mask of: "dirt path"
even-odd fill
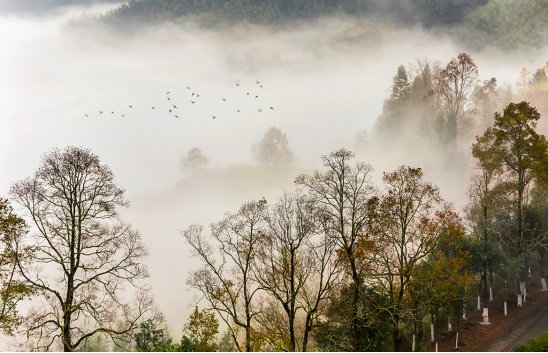
[[[543,307],[538,313],[527,318],[521,322],[503,337],[499,340],[487,346],[486,351],[506,352],[513,351],[517,345],[525,343],[534,337],[544,332],[548,331],[548,306]]]
[[[517,308],[516,301],[508,302],[508,315],[504,317],[502,297],[496,298],[495,302],[487,303],[491,325],[485,326],[479,324],[482,320],[481,313],[475,310],[470,311],[467,319],[460,322],[459,335],[459,348],[455,350],[455,333],[442,332],[438,335],[439,351],[469,351],[473,352],[494,351],[512,351],[517,344],[521,344],[533,337],[548,330],[548,292],[542,292],[537,284],[533,280],[528,289],[528,300],[522,308]],[[434,346],[430,345],[426,350],[434,351]]]

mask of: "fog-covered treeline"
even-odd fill
[[[437,28],[448,35],[475,48],[491,48],[515,52],[535,50],[542,46],[548,38],[548,33],[544,24],[544,20],[548,14],[547,6],[543,0],[511,0],[482,0],[466,1],[454,0],[437,2],[418,0],[401,1],[395,0],[386,1],[370,0],[364,1],[348,0],[326,1],[273,1],[269,0],[251,1],[195,1],[189,0],[165,1],[131,0],[105,17],[105,21],[126,26],[132,22],[160,22],[168,20],[184,21],[189,20],[211,26],[228,23],[243,22],[258,24],[278,25],[290,22],[299,23],[306,20],[329,16],[348,16],[360,19],[373,19],[409,27],[422,26],[429,28]]]

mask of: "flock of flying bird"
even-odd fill
[[[180,112],[184,110],[178,106],[183,106],[184,101],[180,100],[176,100],[169,90],[165,95],[167,104],[161,106],[152,105],[149,109],[156,111],[160,111],[164,109],[175,118],[180,119],[184,115]],[[263,88],[263,84],[257,80],[254,87],[254,91],[247,90],[243,89],[237,81],[233,87],[239,88],[242,94],[252,100],[257,100],[259,97],[258,91]],[[89,118],[93,116],[109,115],[124,118],[127,116],[127,108],[124,113],[117,112],[113,110],[109,111],[102,110],[98,110],[97,114],[92,114],[84,113],[83,118]],[[191,106],[200,102],[201,95],[189,86],[185,87],[188,92],[187,104]],[[257,112],[262,114],[263,110],[274,110],[274,106],[268,106],[268,108],[261,107],[257,107]],[[228,103],[228,99],[224,97],[220,97],[222,102]],[[132,103],[126,107],[131,110],[134,109],[134,105]],[[238,107],[235,112],[239,114],[242,110]],[[211,119],[216,119],[217,115],[211,115]]]

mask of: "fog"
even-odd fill
[[[325,18],[293,28],[272,30],[251,25],[210,30],[188,24],[143,27],[136,33],[120,33],[89,20],[80,26],[83,11],[88,17],[107,9],[110,4],[88,8],[70,8],[62,12],[39,17],[0,16],[0,40],[3,54],[0,58],[0,195],[6,196],[11,184],[32,174],[38,167],[41,155],[52,148],[73,145],[89,148],[113,170],[119,185],[126,189],[131,205],[122,216],[140,230],[151,254],[147,260],[156,302],[177,337],[197,298],[185,285],[188,272],[195,265],[179,232],[190,223],[210,223],[248,199],[264,197],[273,202],[284,188],[290,189],[297,174],[320,166],[320,156],[341,147],[353,148],[354,137],[360,129],[371,130],[389,92],[397,66],[425,58],[445,64],[464,49],[439,32],[430,33],[421,29],[407,30],[338,18]],[[285,132],[296,158],[292,167],[271,170],[252,165],[250,148],[273,125]],[[514,84],[521,66],[532,70],[544,64],[546,54],[529,59],[469,51],[479,67],[481,80],[495,76],[500,84]],[[469,172],[452,176],[442,173],[441,168],[427,170],[426,177],[441,187],[442,194],[459,208],[464,205]],[[195,174],[183,173],[180,159],[195,145],[210,158],[210,169]],[[364,151],[359,157],[374,166],[377,180],[382,171],[409,162],[393,157],[386,160],[380,152],[373,154]],[[179,120],[167,112],[171,104],[179,105]],[[187,87],[201,95],[192,105]],[[417,150],[417,155],[436,157]],[[166,100],[168,90],[172,101]]]

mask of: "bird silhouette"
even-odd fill
[[[271,105],[269,108],[270,110],[274,110],[274,109]]]
[[[174,109],[178,109],[178,107],[174,104],[172,104]]]
[[[259,107],[258,112],[262,112],[262,111]]]
[[[191,99],[191,104],[195,104],[196,102],[192,100]]]
[[[169,113],[173,112],[172,111],[172,109],[169,109]]]
[[[237,112],[238,113],[241,111],[238,109]]]
[[[114,114],[114,111],[111,111],[111,114]]]
[[[134,106],[130,105],[129,104],[129,108],[132,108]]]
[[[222,98],[223,101],[228,101],[224,98]]]
[[[171,98],[169,97],[167,97],[167,100],[171,100]]]
[[[258,94],[257,96],[256,94],[255,98],[259,98]]]
[[[251,93],[247,92],[246,95],[249,95]]]
[[[212,118],[215,119],[216,119],[216,116],[212,115]]]
[[[169,92],[168,90],[166,94],[170,94],[170,90]]]
[[[192,89],[188,86],[185,88],[188,90]]]
[[[89,117],[88,114],[83,114],[86,116],[84,117]]]
[[[240,86],[240,84],[238,83],[236,83],[236,86]]]
[[[260,81],[256,81],[256,84],[260,84]]]
[[[121,114],[122,119],[124,117],[126,116],[123,114]]]
[[[177,115],[173,115],[176,117],[174,118],[179,118],[179,116]]]
[[[103,111],[99,111],[100,114],[103,114]]]
[[[196,97],[200,97],[200,95],[198,94],[196,94]]]
[[[155,109],[154,105],[153,107],[152,105],[152,109]]]
[[[262,84],[261,86],[260,84],[260,88],[263,88]]]
[[[192,96],[196,95],[194,94],[196,93],[192,92]]]

